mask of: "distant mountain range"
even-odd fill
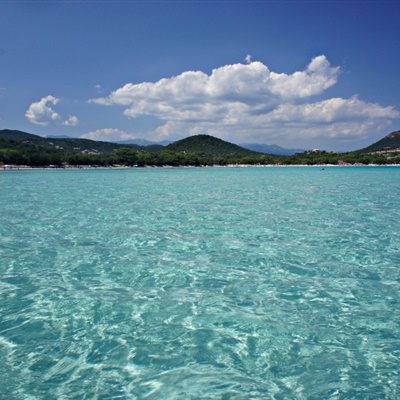
[[[266,154],[285,155],[289,156],[298,153],[302,153],[306,151],[305,149],[290,149],[284,148],[275,144],[269,145],[265,144],[247,143],[239,143],[240,146],[257,152]]]
[[[66,135],[49,135],[47,136],[46,137],[46,138],[53,139],[71,139],[71,137]]]
[[[133,144],[143,146],[150,146],[157,145],[166,146],[173,142],[165,140],[161,141],[156,141],[158,142],[151,141],[144,139],[129,139],[131,140],[118,141],[115,143],[122,144]]]

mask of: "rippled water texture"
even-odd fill
[[[274,168],[224,168],[36,171],[0,171],[0,399],[371,399],[400,399],[400,168],[386,167]]]

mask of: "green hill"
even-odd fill
[[[23,132],[18,130],[14,130],[4,129],[5,130],[0,130],[0,139],[13,140],[17,142],[21,142],[26,144],[45,145],[46,145],[47,139],[43,137],[29,133]]]
[[[260,156],[261,153],[256,152],[208,135],[198,135],[194,136],[191,136],[173,143],[167,146],[166,149],[173,152],[191,153],[201,157],[217,157],[236,158]]]
[[[400,152],[400,131],[395,131],[388,134],[387,136],[365,148],[356,151],[360,153],[383,152],[392,151],[396,151],[396,150]]]
[[[16,130],[10,130],[6,129],[0,131],[0,139],[11,140],[26,145],[33,145],[53,148],[54,149],[77,153],[107,154],[111,154],[122,148],[128,148],[143,152],[159,150],[163,146],[143,146],[132,144],[119,144],[110,142],[96,141],[87,139],[75,138],[46,138],[36,135]]]

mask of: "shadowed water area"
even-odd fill
[[[0,171],[0,398],[9,399],[332,399],[398,399],[400,395],[400,167],[296,167],[222,168],[26,171]]]

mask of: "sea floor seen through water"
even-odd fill
[[[7,399],[308,399],[400,399],[400,167],[269,167],[263,168],[218,168],[0,171],[0,399]]]

